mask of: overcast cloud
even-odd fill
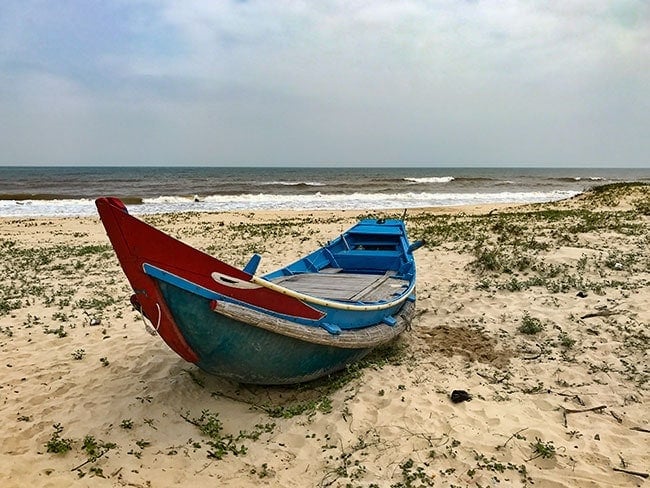
[[[0,4],[0,164],[66,163],[87,164],[415,164],[574,165],[650,166],[650,3],[646,0],[457,0],[291,1],[3,0]]]

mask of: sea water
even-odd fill
[[[650,169],[492,168],[335,168],[222,167],[0,167],[0,216],[9,217],[64,216],[82,216],[97,215],[93,200],[101,196],[115,196],[124,200],[133,214],[194,211],[271,210],[326,210],[347,209],[374,210],[416,208],[474,204],[547,202],[571,197],[599,184],[629,181],[650,181]]]

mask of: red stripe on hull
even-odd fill
[[[218,283],[210,276],[213,271],[247,282],[251,279],[251,275],[181,242],[130,215],[122,202],[114,198],[101,198],[96,201],[99,214],[122,267],[145,313],[155,326],[158,324],[159,334],[171,348],[188,361],[195,362],[199,359],[188,345],[176,325],[154,280],[143,272],[143,262],[160,268],[205,288],[263,309],[287,315],[316,321],[324,316],[322,312],[309,306],[297,299],[263,287],[251,289],[229,287]]]
[[[123,215],[128,215],[125,207],[118,199],[97,199],[96,204],[103,224],[120,263],[137,297],[137,301],[142,311],[156,328],[159,335],[169,346],[173,350],[184,359],[193,363],[197,362],[199,358],[187,343],[177,327],[160,291],[153,280],[142,272],[142,262],[138,255],[134,254],[127,239],[128,233],[122,226]]]

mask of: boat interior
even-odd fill
[[[360,224],[323,247],[291,264],[264,277],[265,279],[295,292],[320,298],[355,303],[379,303],[391,301],[403,295],[409,288],[415,272],[414,262],[407,253],[408,243],[405,238],[402,222],[392,221],[378,223],[363,220]]]
[[[394,270],[381,275],[373,274],[344,272],[337,268],[329,268],[326,272],[312,273],[304,273],[276,278],[270,281],[297,292],[325,299],[352,302],[374,303],[392,300],[404,293],[409,286],[409,281],[398,277]]]

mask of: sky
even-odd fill
[[[566,166],[650,167],[650,2],[646,0],[282,0],[1,0],[0,5],[0,165],[50,164],[279,165]]]

